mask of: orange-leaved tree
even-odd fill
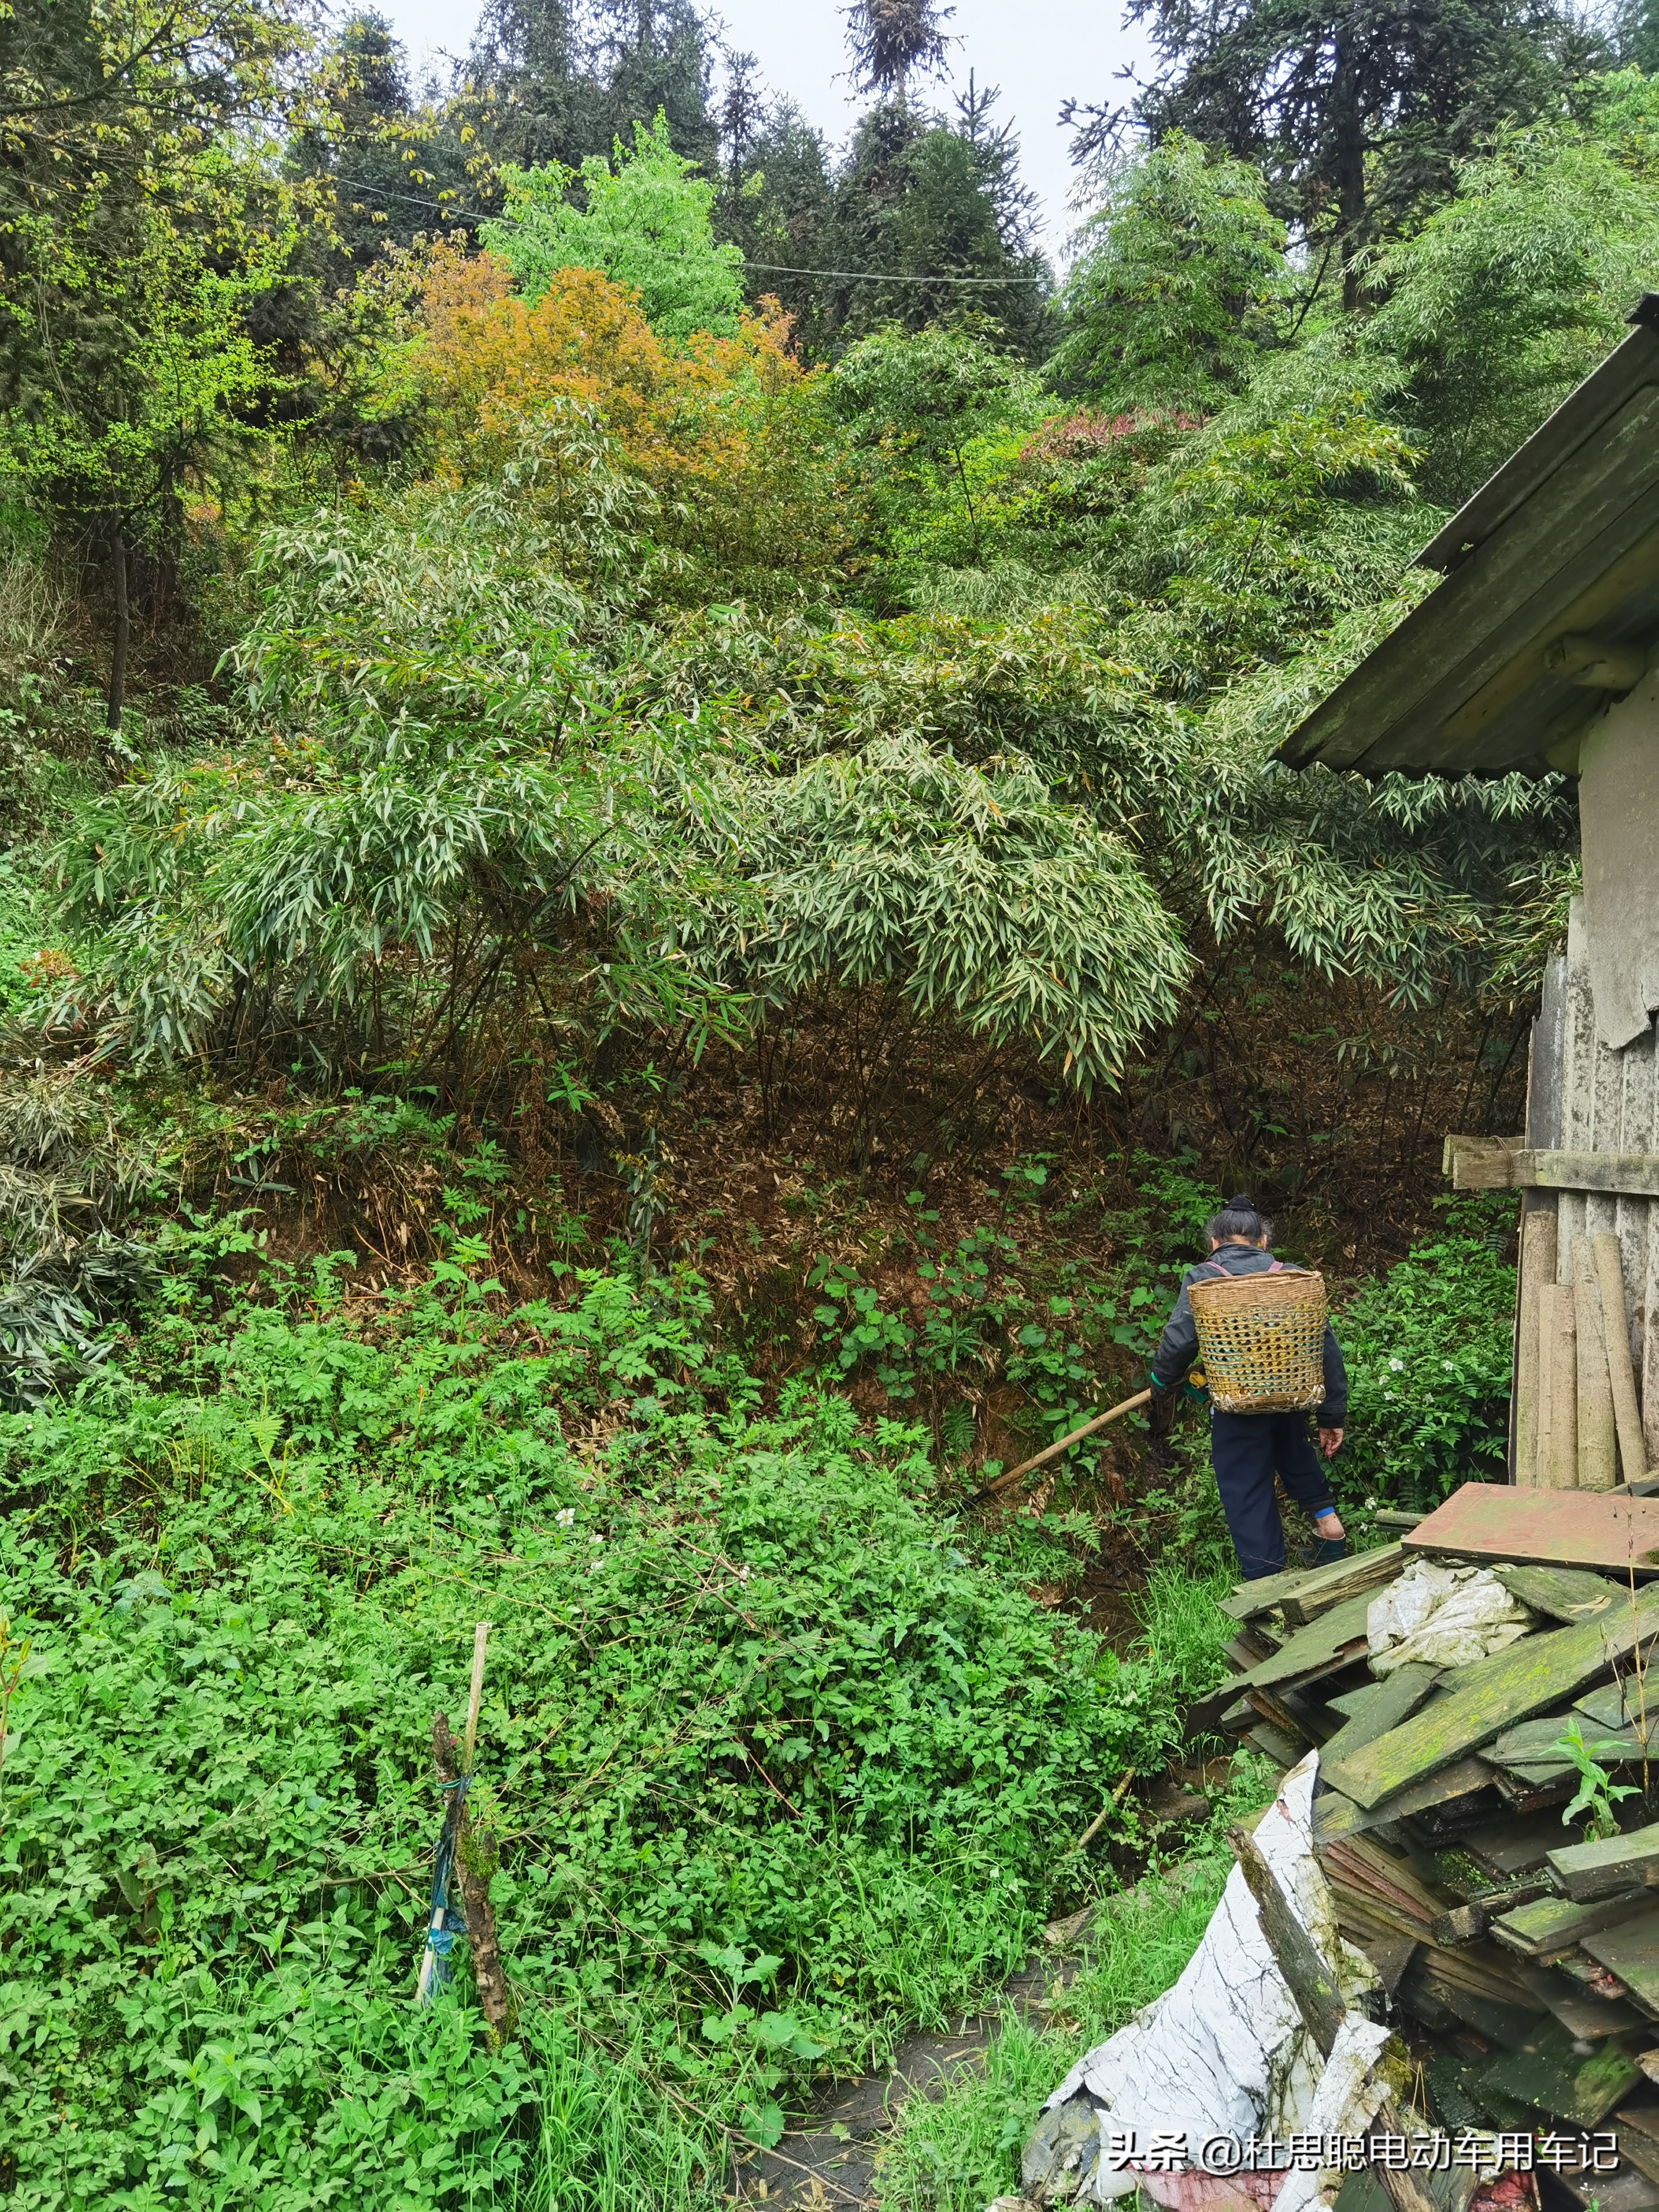
[[[789,349],[790,319],[774,301],[743,315],[734,336],[701,332],[679,343],[665,343],[646,322],[635,294],[593,270],[560,269],[533,307],[513,293],[510,272],[490,257],[445,243],[431,252],[414,362],[433,412],[440,471],[463,482],[497,472],[519,447],[526,427],[561,402],[588,407],[616,441],[622,464],[648,484],[659,503],[653,534],[680,557],[665,567],[671,594],[703,599],[716,583],[721,596],[775,599],[809,587],[839,556],[841,539],[819,400],[820,373],[805,368]]]

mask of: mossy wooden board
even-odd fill
[[[1556,1491],[1468,1482],[1401,1540],[1404,1551],[1455,1557],[1474,1561],[1528,1563],[1610,1572],[1622,1582],[1632,1573],[1640,1581],[1659,1573],[1659,1501],[1578,1490]]]
[[[1385,1808],[1373,1811],[1360,1808],[1353,1801],[1329,1790],[1316,1799],[1313,1808],[1315,1843],[1319,1845],[1358,1833],[1382,1822],[1429,1812],[1438,1806],[1476,1793],[1492,1785],[1492,1769],[1479,1758],[1470,1757],[1439,1771],[1389,1800]]]
[[[1547,1854],[1547,1863],[1565,1896],[1579,1902],[1589,1901],[1641,1886],[1659,1883],[1659,1823],[1613,1837],[1565,1846]]]
[[[1629,1594],[1607,1577],[1572,1568],[1503,1563],[1494,1565],[1492,1572],[1510,1593],[1534,1611],[1566,1625],[1601,1615]]]
[[[1584,1937],[1582,1946],[1585,1952],[1623,1982],[1638,2002],[1650,2012],[1659,2008],[1659,1910],[1651,1909],[1607,1929]]]
[[[1322,1614],[1317,1620],[1293,1633],[1281,1648],[1238,1677],[1238,1686],[1244,1691],[1255,1686],[1267,1688],[1276,1683],[1304,1678],[1333,1667],[1352,1650],[1364,1650],[1366,1634],[1366,1617],[1370,1601],[1369,1594],[1362,1593]]]
[[[1343,1757],[1393,1729],[1421,1705],[1440,1676],[1437,1668],[1410,1662],[1358,1694],[1345,1726],[1324,1745],[1321,1762]]]
[[[1399,1542],[1319,1568],[1285,1572],[1241,1584],[1222,1604],[1222,1610],[1235,1620],[1245,1621],[1290,1602],[1297,1619],[1292,1625],[1306,1624],[1319,1613],[1362,1590],[1374,1590],[1398,1575],[1405,1561]]]
[[[1491,1933],[1499,1942],[1524,1957],[1542,1960],[1568,1950],[1625,1918],[1644,1912],[1645,1899],[1614,1899],[1584,1904],[1552,1896],[1498,1916],[1491,1923]]]
[[[1552,2020],[1547,2027],[1520,2047],[1499,2055],[1480,2079],[1486,2085],[1583,2128],[1592,2128],[1640,2082],[1643,2076],[1626,2052],[1616,2045],[1602,2043],[1586,2052],[1563,2023]]]
[[[1375,1808],[1393,1793],[1487,1743],[1505,1729],[1577,1695],[1628,1652],[1633,1644],[1659,1631],[1659,1589],[1649,1588],[1613,1617],[1534,1634],[1479,1662],[1448,1673],[1430,1704],[1387,1735],[1322,1768],[1330,1786],[1365,1808]]]

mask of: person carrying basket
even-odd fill
[[[1226,1522],[1246,1580],[1282,1572],[1286,1564],[1284,1534],[1274,1493],[1275,1476],[1313,1519],[1317,1541],[1310,1564],[1323,1565],[1346,1556],[1346,1537],[1323,1468],[1309,1435],[1307,1413],[1317,1407],[1319,1444],[1327,1462],[1343,1441],[1347,1384],[1342,1354],[1326,1316],[1322,1279],[1310,1271],[1285,1267],[1270,1255],[1271,1227],[1245,1196],[1235,1196],[1205,1225],[1212,1257],[1188,1271],[1152,1362],[1150,1419],[1155,1461],[1166,1465],[1178,1386],[1200,1353],[1211,1402],[1212,1459]]]

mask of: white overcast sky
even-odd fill
[[[1066,205],[1072,179],[1058,110],[1068,95],[1088,100],[1122,98],[1126,88],[1116,81],[1127,61],[1141,58],[1144,41],[1122,26],[1121,0],[958,0],[949,29],[960,41],[951,50],[953,81],[965,87],[969,70],[1002,90],[999,115],[1013,118],[1022,143],[1024,178],[1041,195],[1047,249],[1058,256],[1071,225]],[[838,143],[844,138],[856,109],[843,76],[847,64],[841,8],[831,0],[714,0],[729,47],[753,52],[769,88],[791,96],[810,121]],[[408,48],[418,78],[425,60],[466,51],[478,10],[473,0],[377,0]]]

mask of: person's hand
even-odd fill
[[[1321,1426],[1318,1431],[1319,1443],[1324,1456],[1328,1461],[1334,1455],[1342,1444],[1345,1431],[1340,1427],[1332,1428]]]

